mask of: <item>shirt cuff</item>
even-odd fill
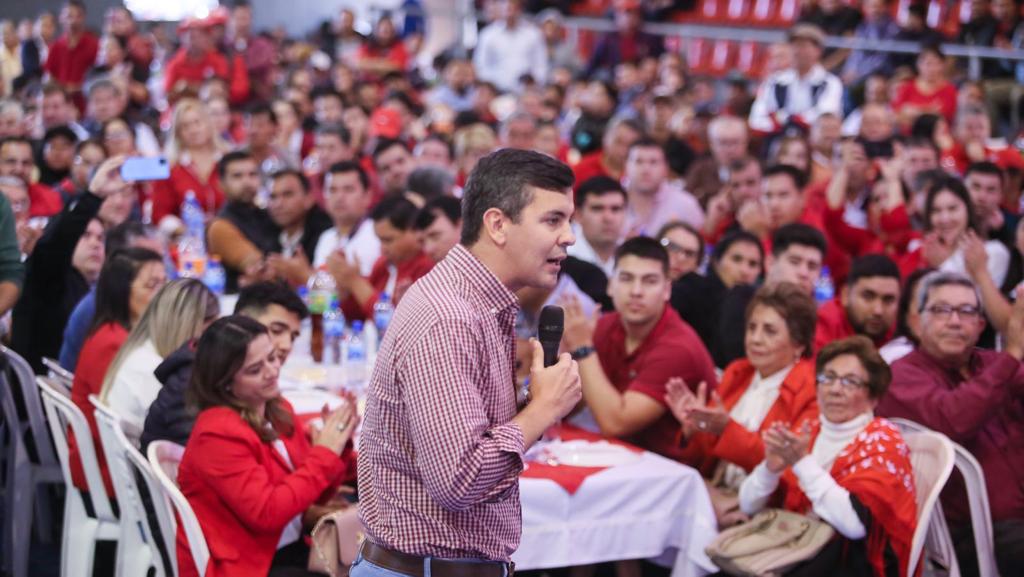
[[[824,470],[810,454],[803,456],[792,468],[793,472],[802,483],[809,483],[825,472]]]
[[[486,435],[494,439],[496,448],[503,452],[511,453],[519,456],[521,461],[525,451],[525,442],[524,435],[520,427],[515,422],[510,422],[505,424],[494,427],[487,431]]]

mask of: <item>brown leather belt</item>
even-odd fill
[[[430,563],[430,569],[431,577],[502,577],[507,576],[511,577],[514,573],[514,563],[468,561],[431,558]],[[399,552],[384,548],[367,540],[363,543],[361,552],[364,559],[378,566],[400,573],[416,577],[424,577],[424,558]]]

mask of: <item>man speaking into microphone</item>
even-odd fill
[[[524,287],[554,288],[567,247],[575,241],[571,228],[573,174],[565,164],[540,153],[504,148],[481,159],[470,175],[463,194],[461,240],[433,270],[412,286],[404,296],[381,345],[371,380],[359,449],[358,472],[361,516],[367,537],[350,573],[354,577],[394,575],[445,577],[465,576],[502,577],[511,573],[510,557],[519,545],[522,525],[518,483],[525,450],[582,399],[578,367],[566,353],[554,365],[544,368],[542,347],[532,340],[531,401],[517,413],[514,374],[515,348],[514,324],[519,307],[514,291]]]

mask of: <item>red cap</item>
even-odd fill
[[[375,110],[370,119],[370,131],[372,135],[391,139],[398,138],[402,132],[402,121],[399,112],[391,108],[382,107]]]

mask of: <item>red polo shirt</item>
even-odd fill
[[[598,176],[611,176],[604,164],[602,158],[602,151],[598,150],[582,157],[578,163],[573,168],[575,179],[575,189],[578,190],[582,183],[591,178]]]
[[[834,341],[849,337],[856,334],[854,329],[850,323],[845,310],[837,297],[821,306],[818,310],[818,316],[815,333],[814,350],[819,351],[826,345]],[[877,349],[892,339],[894,328],[892,326],[884,338],[874,342]]]
[[[29,217],[50,217],[60,212],[63,208],[63,202],[61,196],[57,191],[50,187],[41,183],[34,183],[28,186],[28,194],[30,202]]]
[[[665,385],[671,377],[680,377],[695,391],[700,382],[706,382],[710,390],[718,386],[712,359],[697,334],[671,307],[665,306],[662,317],[648,336],[631,354],[626,354],[626,333],[618,313],[605,314],[598,322],[595,332],[595,347],[603,370],[617,390],[623,393],[628,390],[645,394],[665,406]],[[666,407],[666,412],[653,424],[626,439],[639,446],[672,459],[679,460],[683,452],[675,442],[680,424]]]
[[[364,320],[373,318],[374,308],[381,293],[385,292],[390,278],[389,263],[382,255],[375,263],[367,280],[374,287],[375,295],[362,306],[351,296],[345,299],[341,304],[343,313],[348,320]],[[401,295],[412,284],[432,270],[435,262],[420,251],[416,256],[396,266],[396,275],[395,292]],[[392,293],[392,305],[397,307],[397,300]]]
[[[205,183],[185,164],[176,164],[171,169],[169,179],[153,182],[153,190],[152,223],[159,223],[161,219],[168,215],[180,216],[180,210],[188,190],[192,190],[206,214],[212,216],[216,214],[224,202],[224,197],[219,185],[219,177],[216,169],[212,170],[208,179]]]
[[[84,31],[74,48],[69,47],[69,39],[67,35],[63,35],[50,46],[44,69],[56,82],[79,89],[84,80],[86,72],[94,65],[98,53],[99,45],[97,37],[90,32]]]

